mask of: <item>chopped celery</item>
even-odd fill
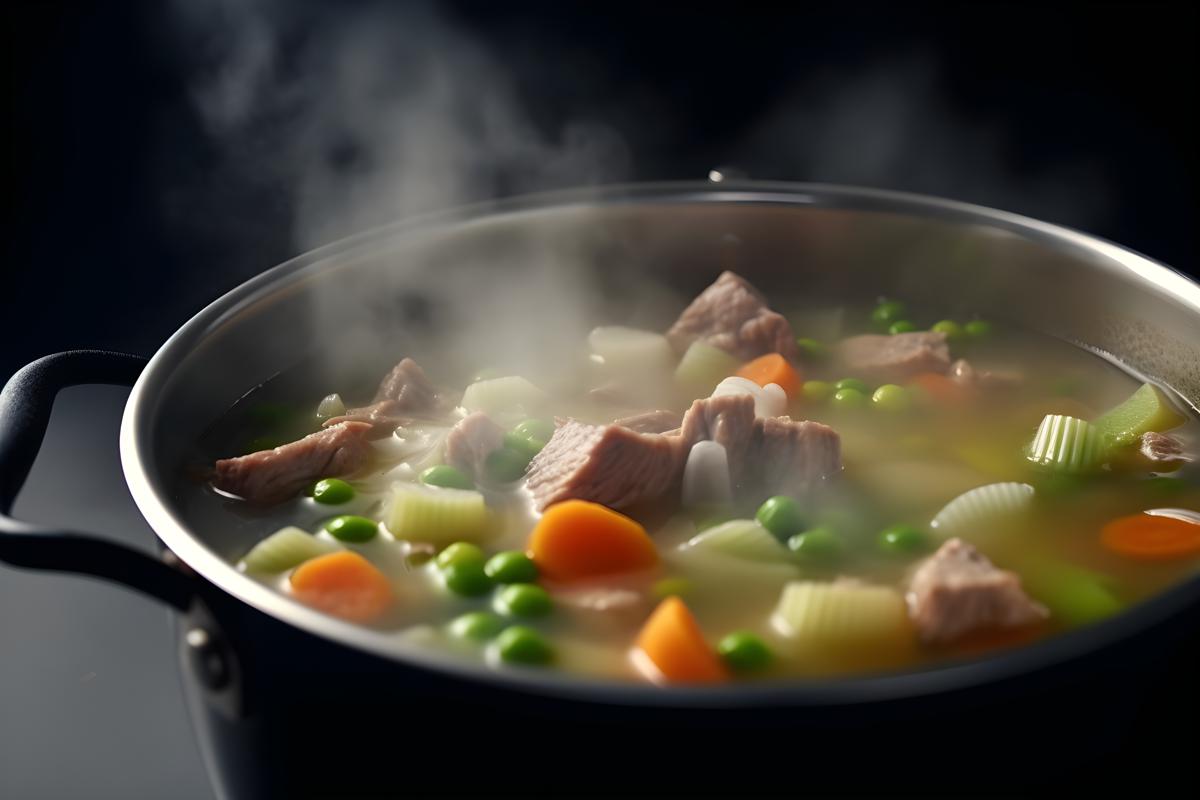
[[[462,406],[472,412],[480,411],[491,414],[506,412],[519,412],[527,414],[535,412],[544,406],[548,398],[548,394],[528,380],[519,376],[507,376],[499,378],[477,381],[468,386],[463,395]]]
[[[1022,583],[1032,597],[1046,606],[1055,620],[1073,627],[1092,623],[1108,617],[1120,611],[1124,605],[1106,584],[1110,581],[1103,576],[1078,567],[1060,563],[1054,563],[1042,558],[1028,568],[1020,569]]]
[[[271,574],[283,572],[313,558],[342,549],[337,543],[318,538],[296,527],[290,526],[278,530],[255,545],[241,561],[244,571]]]
[[[994,527],[1024,514],[1031,508],[1035,488],[1029,484],[1013,482],[1001,482],[977,487],[957,496],[948,503],[935,515],[930,526],[940,537],[947,538],[957,536],[970,538],[982,528]]]
[[[461,540],[480,541],[487,535],[488,515],[483,495],[476,491],[445,488],[435,488],[397,483],[387,512],[386,524],[390,532],[398,539],[444,544]]]
[[[771,620],[772,627],[794,646],[798,654],[817,657],[825,650],[836,655],[837,651],[869,650],[904,644],[913,638],[905,603],[900,593],[892,588],[849,582],[827,582],[793,581],[785,586]]]
[[[732,355],[725,351],[696,340],[689,346],[675,370],[676,383],[691,396],[699,397],[708,396],[723,379],[734,374],[740,366],[740,362]]]
[[[607,372],[629,374],[640,376],[667,374],[675,364],[675,354],[667,338],[660,333],[620,326],[602,326],[592,330],[588,337],[588,343],[593,355],[600,356]]]
[[[1044,417],[1025,456],[1030,462],[1059,472],[1076,473],[1089,471],[1098,464],[1100,452],[1100,437],[1094,427],[1084,420],[1064,415],[1051,414]]]
[[[1163,432],[1184,423],[1185,418],[1175,410],[1160,389],[1151,384],[1144,384],[1125,401],[1096,419],[1092,424],[1107,441],[1116,445],[1128,445],[1147,432]]]
[[[769,562],[786,562],[789,558],[789,552],[769,531],[753,520],[738,519],[708,529],[689,540],[683,545],[683,549],[701,549],[745,560]]]

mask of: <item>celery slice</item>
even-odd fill
[[[279,530],[257,543],[244,557],[241,564],[243,571],[270,574],[281,573],[313,558],[343,549],[339,544],[316,537],[294,526],[288,526]]]
[[[1152,384],[1144,384],[1127,399],[1095,420],[1092,424],[1109,443],[1120,446],[1131,444],[1147,432],[1159,432],[1171,429],[1183,423],[1186,419],[1174,409],[1162,391]]]
[[[745,560],[765,562],[787,562],[790,557],[789,551],[770,532],[753,520],[738,519],[729,521],[706,530],[686,542],[680,549],[700,549]]]
[[[931,527],[938,535],[946,538],[958,536],[970,539],[979,529],[993,527],[1020,517],[1031,508],[1035,489],[1029,484],[1014,482],[1002,482],[977,487],[957,496],[943,507],[932,520]]]
[[[477,491],[430,487],[396,483],[385,520],[387,528],[396,538],[445,545],[460,541],[480,541],[487,536],[489,520],[484,496]]]
[[[1056,471],[1068,473],[1086,472],[1094,468],[1099,461],[1101,438],[1094,427],[1084,420],[1064,415],[1051,414],[1044,417],[1027,452],[1027,459],[1034,464]]]
[[[899,592],[889,587],[861,584],[848,581],[832,582],[793,581],[785,586],[771,620],[772,627],[796,647],[799,653],[819,657],[824,654],[833,655],[839,651],[851,652],[905,644],[912,641],[912,630],[904,600]]]
[[[734,374],[740,366],[740,362],[732,355],[725,351],[697,340],[689,346],[675,370],[675,378],[677,383],[689,396],[698,397],[708,396],[723,379]]]
[[[1031,597],[1046,606],[1054,619],[1071,627],[1081,626],[1099,621],[1115,614],[1123,608],[1124,604],[1108,587],[1109,580],[1103,576],[1078,567],[1038,559],[1037,563],[1021,569],[1020,573],[1023,584]]]

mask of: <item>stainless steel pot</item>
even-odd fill
[[[257,702],[252,674],[268,661],[277,676],[286,665],[261,653],[261,629],[316,644],[332,660],[362,655],[375,675],[393,670],[450,682],[463,697],[482,689],[488,698],[537,698],[553,707],[655,709],[664,714],[716,709],[732,712],[859,707],[941,696],[1060,669],[1163,626],[1200,606],[1200,576],[1103,624],[977,662],[953,664],[917,673],[763,685],[668,689],[593,681],[555,674],[488,670],[325,616],[270,591],[239,573],[226,558],[245,549],[245,533],[218,523],[193,501],[182,472],[207,427],[248,391],[286,370],[304,375],[316,393],[336,384],[348,363],[385,365],[454,313],[453,289],[475,280],[526,280],[523,265],[569,263],[578,291],[600,298],[597,315],[623,313],[621,287],[636,279],[682,295],[702,287],[722,268],[735,267],[764,288],[801,288],[819,297],[900,296],[952,312],[959,309],[1042,330],[1081,345],[1173,388],[1195,408],[1200,399],[1200,287],[1167,267],[1096,237],[1007,213],[950,201],[882,191],[828,186],[745,182],[738,184],[654,184],[543,195],[461,210],[385,227],[326,246],[265,272],[214,302],[179,329],[141,370],[125,411],[120,438],[125,476],[138,506],[173,557],[168,562],[80,535],[43,530],[7,516],[40,441],[54,391],[71,383],[128,381],[142,368],[135,358],[93,352],[55,355],[24,368],[6,387],[0,405],[0,557],[18,565],[98,574],[140,589],[188,614],[182,642],[197,716],[219,727],[251,717],[275,701]],[[340,364],[329,352],[355,353]]]

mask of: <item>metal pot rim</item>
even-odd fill
[[[803,206],[900,213],[961,223],[980,223],[1055,247],[1098,255],[1097,268],[1131,275],[1186,305],[1200,320],[1200,286],[1165,265],[1113,243],[1068,228],[977,205],[902,192],[818,184],[751,182],[727,183],[671,182],[621,185],[544,193],[459,208],[379,227],[315,249],[264,272],[216,299],[182,326],[158,349],[132,390],[123,415],[119,442],[123,471],[136,505],[165,545],[206,581],[270,616],[322,638],[404,664],[524,692],[609,704],[696,708],[841,705],[930,695],[999,681],[1077,659],[1159,624],[1181,609],[1200,602],[1200,576],[1196,576],[1105,622],[980,660],[950,664],[919,671],[822,680],[797,680],[715,687],[665,687],[577,678],[556,673],[515,669],[492,670],[383,633],[332,618],[293,602],[242,574],[203,544],[170,508],[165,495],[147,472],[155,401],[176,365],[235,309],[277,291],[336,257],[408,234],[569,207],[587,205],[697,203]]]

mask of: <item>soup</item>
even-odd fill
[[[501,668],[554,669],[594,677],[668,684],[829,676],[909,669],[1015,647],[1107,618],[1193,574],[1200,563],[1200,479],[1193,461],[1200,425],[1179,399],[1083,349],[1042,335],[976,320],[941,320],[889,298],[873,306],[813,306],[763,295],[735,273],[725,272],[664,331],[602,325],[577,345],[575,359],[521,375],[496,364],[430,378],[415,352],[385,375],[374,396],[296,397],[282,379],[247,395],[200,445],[210,469],[197,503],[220,504],[226,520],[248,531],[244,549],[228,555],[248,576],[325,613]]]

